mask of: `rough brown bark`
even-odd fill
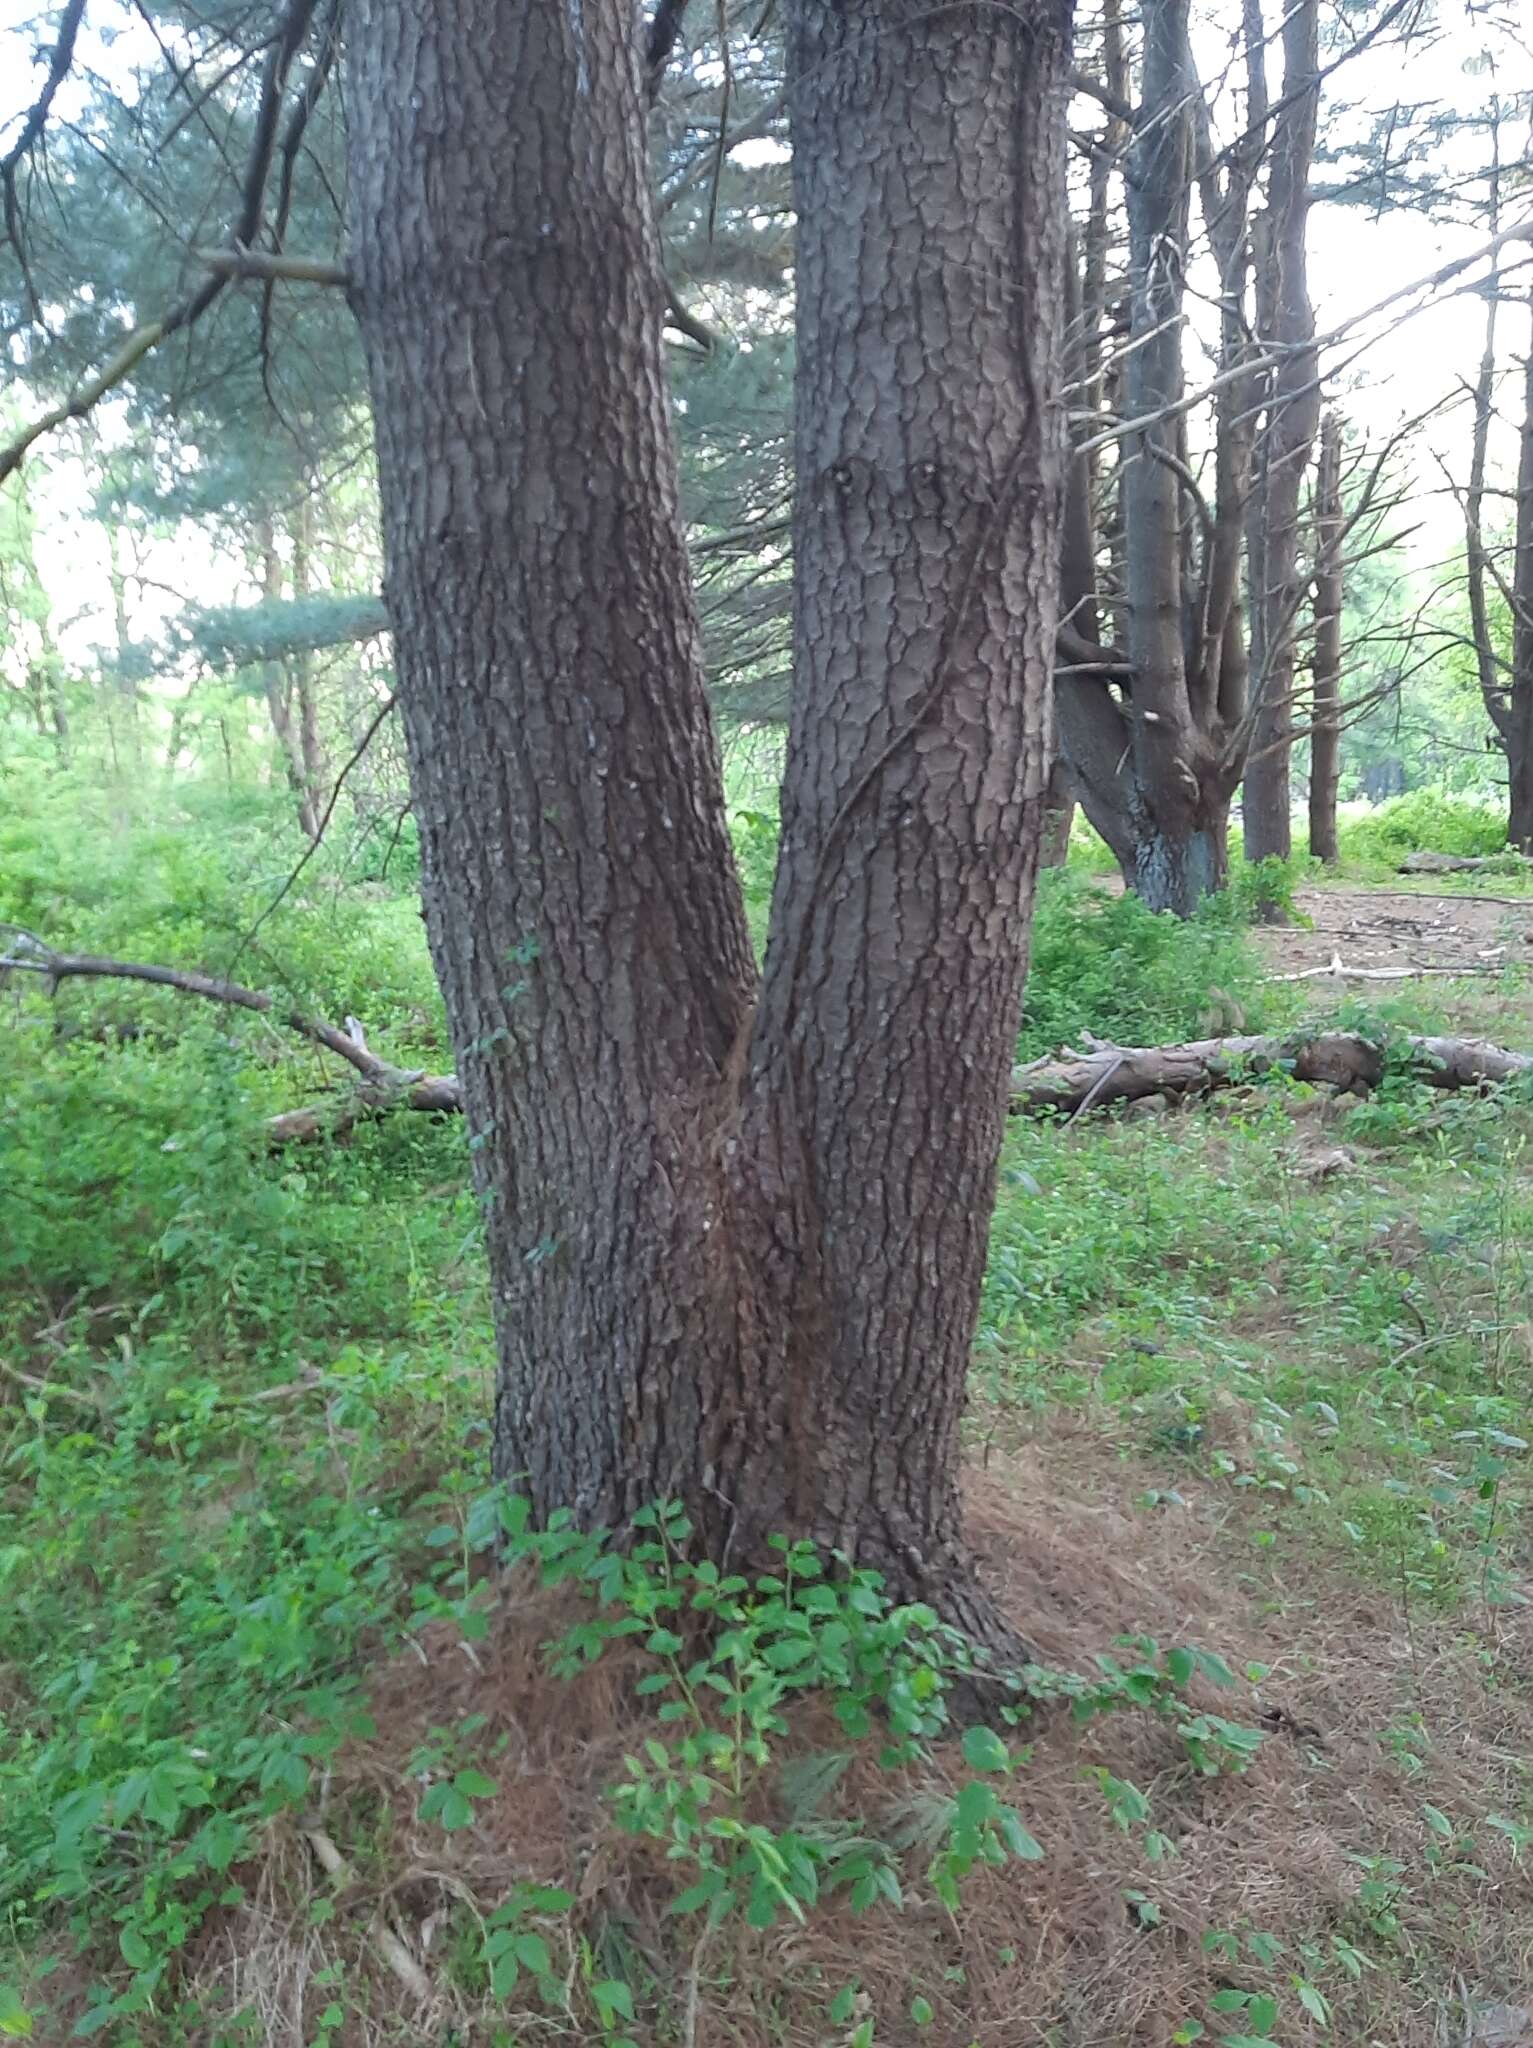
[[[1229,790],[1220,784],[1212,737],[1196,718],[1185,631],[1191,597],[1182,537],[1184,483],[1178,419],[1183,387],[1181,316],[1195,147],[1186,0],[1154,0],[1145,10],[1142,100],[1127,175],[1131,287],[1131,349],[1124,372],[1124,407],[1135,419],[1161,415],[1124,445],[1122,486],[1128,637],[1133,676],[1130,710],[1133,780],[1127,808],[1132,855],[1127,879],[1150,906],[1187,915],[1225,879],[1224,816]]]
[[[1061,424],[1055,392],[1064,234],[1062,131],[1055,116],[1069,37],[1065,8],[935,12],[917,0],[797,0],[787,21],[798,257],[794,694],[783,789],[781,850],[743,1129],[767,1255],[765,1300],[790,1309],[772,1332],[770,1462],[759,1487],[781,1486],[778,1516],[941,1582],[957,1567],[957,1431],[982,1272],[1038,849],[1054,624]]]
[[[799,211],[797,660],[779,875],[761,1004],[728,839],[677,506],[659,341],[664,288],[649,205],[640,72],[630,10],[619,0],[508,10],[493,0],[362,0],[352,34],[351,165],[355,298],[372,380],[391,613],[423,848],[428,926],[451,1021],[487,1220],[500,1355],[494,1463],[546,1511],[611,1523],[670,1493],[743,1556],[775,1528],[825,1539],[964,1603],[956,1502],[957,1428],[1001,1127],[1044,771],[1044,694],[1054,632],[1056,347],[1067,11],[1053,3],[998,10],[796,0],[788,21]]]
[[[1280,350],[1258,446],[1250,603],[1261,624],[1251,641],[1261,652],[1253,664],[1251,732],[1242,808],[1246,859],[1291,857],[1291,766],[1295,653],[1304,588],[1300,562],[1302,484],[1319,422],[1320,402],[1314,320],[1307,279],[1308,184],[1313,159],[1319,97],[1318,0],[1297,0],[1282,20],[1283,94],[1273,133],[1267,204],[1256,240],[1258,326],[1262,339]]]
[[[1338,862],[1337,799],[1340,770],[1340,704],[1341,620],[1343,600],[1341,462],[1341,420],[1332,412],[1324,419],[1315,484],[1315,539],[1313,693],[1309,798],[1309,850],[1312,857],[1331,867]]]

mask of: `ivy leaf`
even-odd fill
[[[633,1995],[630,1986],[620,1980],[607,1980],[593,1985],[592,1995],[600,2013],[603,2025],[610,2028],[615,2012],[632,2024],[634,2017]]]
[[[122,1928],[119,1935],[119,1947],[125,1961],[136,1970],[146,1968],[151,1960],[151,1948],[142,1931],[129,1925]]]
[[[1322,2027],[1328,2027],[1330,2016],[1328,2002],[1315,1986],[1305,1981],[1299,1981],[1296,1986],[1299,2002],[1306,2012]]]
[[[1010,1768],[1010,1753],[1002,1739],[990,1727],[974,1726],[966,1730],[962,1742],[962,1752],[966,1763],[972,1769],[989,1772],[1007,1772]]]
[[[830,2002],[827,2009],[827,2016],[832,2024],[839,2025],[846,2023],[851,2017],[854,2010],[857,1986],[855,1981],[843,1987]],[[3,2006],[0,2006],[0,2016],[3,2016]]]
[[[1024,1825],[1015,1810],[1003,1805],[996,1816],[998,1830],[1009,1852],[1019,1860],[1033,1862],[1043,1860],[1045,1851],[1042,1846]]]
[[[1257,2037],[1269,2037],[1276,2023],[1278,2014],[1278,2001],[1270,1994],[1264,1993],[1253,1998],[1246,2015],[1251,2030]]]
[[[32,2035],[34,2026],[33,2016],[23,2005],[14,1987],[0,1984],[0,2034],[9,2038],[27,2038]]]

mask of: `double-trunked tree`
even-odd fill
[[[386,585],[423,849],[427,922],[452,1028],[487,1227],[500,1353],[494,1463],[536,1506],[611,1525],[660,1495],[682,1498],[714,1541],[744,1558],[780,1530],[841,1547],[992,1635],[959,1530],[958,1440],[1016,1025],[1045,773],[1063,432],[1058,387],[1068,0],[931,8],[921,0],[792,0],[786,25],[798,227],[794,671],[776,891],[759,975],[733,863],[677,497],[660,334],[665,296],[649,190],[638,24],[628,0],[353,0],[348,29],[352,294],[369,366],[385,533]]]

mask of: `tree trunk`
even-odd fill
[[[1533,853],[1533,348],[1531,344],[1524,368],[1513,570],[1511,588],[1513,619],[1512,669],[1503,732],[1509,775],[1509,842],[1519,852]]]
[[[1316,570],[1314,582],[1313,693],[1309,798],[1309,849],[1311,857],[1333,867],[1338,863],[1337,802],[1340,768],[1340,701],[1341,623],[1343,598],[1341,464],[1341,420],[1332,412],[1324,419],[1315,488]]]
[[[660,1494],[683,1498],[713,1541],[747,1558],[773,1529],[821,1538],[970,1608],[956,1523],[957,1431],[1004,1109],[1044,776],[1044,696],[1054,629],[1057,349],[1066,11],[1053,5],[951,14],[906,0],[793,6],[788,24],[800,220],[796,674],[777,886],[761,1004],[728,836],[678,508],[659,340],[663,302],[633,18],[624,0],[508,10],[493,0],[361,0],[350,50],[354,293],[371,374],[392,616],[433,950],[449,1011],[486,1215],[500,1357],[493,1460],[543,1514],[567,1505],[584,1524],[619,1523]]]
[[[136,667],[131,657],[132,642],[127,603],[127,573],[124,566],[118,507],[109,507],[106,520],[109,580],[112,597],[117,659],[107,709],[108,727],[118,767],[136,776],[142,766],[142,748],[140,702]],[[93,425],[87,444],[93,451],[98,442]],[[123,746],[118,750],[119,722]]]
[[[321,734],[313,657],[309,650],[295,650],[285,657],[297,719],[297,755],[301,778],[299,806],[301,828],[312,843],[318,838],[327,798],[330,772]],[[291,531],[293,596],[301,604],[311,593],[312,500],[306,492],[294,514]]]
[[[1487,711],[1501,733],[1505,693],[1489,619],[1486,585],[1488,562],[1482,525],[1491,420],[1494,412],[1496,364],[1496,337],[1501,294],[1499,253],[1492,258],[1485,298],[1484,341],[1475,385],[1469,473],[1465,503],[1467,596],[1478,679]],[[1499,103],[1493,100],[1487,229],[1492,239],[1500,233],[1500,171]]]
[[[319,731],[312,657],[305,649],[272,654],[263,665],[263,685],[270,719],[303,834],[311,842],[317,840],[328,780],[328,768]],[[277,546],[275,522],[268,516],[257,523],[257,538],[261,556],[263,607],[282,601],[287,576]],[[293,522],[293,597],[300,602],[309,594],[308,505],[306,500]]]
[[[1189,915],[1226,877],[1226,821],[1232,784],[1215,687],[1206,690],[1191,663],[1206,609],[1207,550],[1200,575],[1184,531],[1183,504],[1202,504],[1187,465],[1178,410],[1183,392],[1181,313],[1195,138],[1192,106],[1197,97],[1188,44],[1186,0],[1152,0],[1146,11],[1142,96],[1126,179],[1129,218],[1130,340],[1122,370],[1122,411],[1147,423],[1124,444],[1120,468],[1127,650],[1094,677],[1062,672],[1056,692],[1065,754],[1086,813],[1115,854],[1126,880],[1152,907]],[[1067,605],[1076,583],[1089,589],[1094,566],[1089,517],[1089,470],[1080,456],[1071,465],[1063,558]],[[1105,670],[1115,667],[1126,688],[1121,700],[1109,689]]]
[[[1297,627],[1305,593],[1300,567],[1300,509],[1303,481],[1319,421],[1320,406],[1312,308],[1307,281],[1308,184],[1314,149],[1319,93],[1318,0],[1298,0],[1283,20],[1284,90],[1273,141],[1266,212],[1256,244],[1258,321],[1261,338],[1281,351],[1262,432],[1259,459],[1260,488],[1253,502],[1257,529],[1250,597],[1253,614],[1260,613],[1260,631],[1253,634],[1251,743],[1243,796],[1244,848],[1248,861],[1291,856],[1291,788],[1292,712]]]
[[[1070,770],[1061,756],[1056,753],[1051,766],[1046,786],[1041,837],[1040,866],[1046,869],[1063,868],[1067,860],[1076,806],[1076,798]]]

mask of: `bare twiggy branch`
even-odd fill
[[[85,0],[67,0],[49,60],[47,75],[16,136],[0,161],[0,193],[6,237],[26,271],[17,187],[17,173],[44,133],[52,104],[73,63],[75,46],[85,11]],[[39,303],[28,274],[24,279],[35,317],[41,318]]]
[[[230,282],[228,272],[213,271],[198,288],[159,319],[136,328],[102,369],[83,380],[67,398],[21,429],[0,448],[0,483],[15,471],[35,443],[64,422],[86,416],[105,395],[124,381],[143,358],[175,333],[192,328]],[[259,237],[282,103],[290,70],[306,38],[317,0],[290,0],[267,60],[230,245],[237,250],[249,249]]]
[[[349,282],[348,270],[331,260],[286,253],[233,247],[228,249],[198,249],[191,252],[199,263],[226,279],[293,282],[345,289]]]

